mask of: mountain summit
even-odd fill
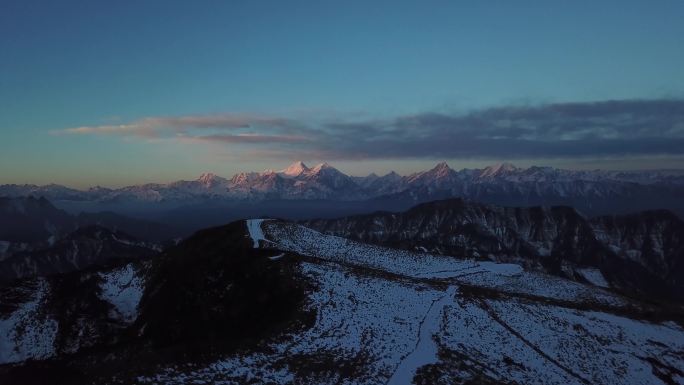
[[[211,185],[216,178],[218,178],[216,174],[212,173],[202,173],[198,179],[197,180],[197,181],[206,186],[207,186]]]
[[[489,166],[482,170],[481,177],[493,177],[500,176],[506,174],[515,172],[519,170],[516,166],[510,163],[502,162],[504,163],[500,163],[490,166]]]
[[[296,161],[283,170],[279,171],[279,175],[280,174],[287,177],[296,177],[310,170],[302,161]]]
[[[440,171],[451,170],[451,169],[447,163],[447,162],[444,161],[439,163],[433,168],[433,170]]]

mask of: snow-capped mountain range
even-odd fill
[[[601,198],[663,194],[680,194],[684,189],[684,171],[671,170],[637,171],[632,172],[599,170],[579,171],[540,167],[519,168],[509,163],[498,164],[481,169],[464,169],[456,171],[443,162],[428,170],[403,176],[393,172],[380,176],[373,174],[364,177],[348,176],[325,162],[310,168],[299,160],[281,171],[241,172],[228,179],[211,173],[204,173],[197,180],[143,184],[114,189],[98,187],[80,190],[54,184],[42,186],[32,185],[0,185],[0,196],[43,196],[53,201],[134,202],[180,202],[187,203],[229,200],[332,200],[343,201],[377,199],[394,199],[420,201],[449,197],[461,197],[498,203],[516,204],[563,203],[558,201],[577,198]],[[499,202],[492,198],[503,195],[514,202]]]

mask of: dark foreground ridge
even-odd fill
[[[152,258],[40,278],[22,279],[0,289],[0,383],[43,384],[185,384],[189,383],[268,384],[443,384],[464,383],[570,384],[677,383],[684,372],[684,311],[681,306],[621,296],[614,288],[589,284],[528,270],[518,265],[382,247],[325,234],[284,220],[252,219],[204,230]]]
[[[25,303],[38,297],[38,307],[30,312],[33,317],[26,320],[25,331],[15,336],[21,348],[31,350],[37,343],[34,328],[49,326],[55,329],[56,339],[41,348],[54,354],[44,361],[27,361],[22,364],[0,365],[0,383],[43,384],[76,384],[97,383],[117,377],[123,384],[131,382],[130,373],[144,372],[160,362],[196,362],[246,346],[252,346],[274,334],[305,322],[308,316],[301,312],[305,283],[289,263],[268,263],[272,251],[253,248],[243,220],[224,226],[203,230],[151,260],[135,261],[123,266],[87,270],[43,278],[21,280],[0,290],[1,308],[0,320],[26,308]],[[126,300],[134,304],[126,310]]]

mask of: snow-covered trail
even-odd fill
[[[442,297],[433,302],[421,323],[415,349],[410,353],[400,362],[392,376],[387,383],[387,385],[396,385],[411,384],[418,368],[438,361],[438,348],[433,337],[439,331],[444,307],[453,301],[458,286],[450,286]]]
[[[249,233],[253,241],[253,248],[259,248],[259,241],[263,240],[263,242],[267,240],[260,225],[266,220],[264,219],[251,219],[246,221]]]

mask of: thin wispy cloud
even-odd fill
[[[241,115],[166,117],[147,118],[127,124],[69,128],[60,132],[68,134],[96,134],[141,137],[166,137],[236,146],[272,158],[290,159],[295,152],[299,157],[336,160],[359,159],[475,158],[553,158],[662,155],[684,155],[684,100],[624,100],[589,103],[570,103],[529,106],[500,107],[480,110],[461,115],[430,112],[381,120],[339,120],[311,119]]]
[[[276,127],[285,130],[290,122],[286,119],[261,116],[228,114],[223,115],[203,115],[172,117],[149,117],[132,122],[128,124],[112,125],[85,126],[70,128],[54,132],[58,134],[92,134],[111,135],[134,136],[147,138],[152,137],[162,137],[174,134],[188,134],[195,131],[208,129],[225,130],[247,129],[253,127]]]
[[[308,138],[300,136],[280,135],[266,135],[245,133],[247,134],[238,134],[236,135],[224,134],[197,136],[193,136],[185,137],[189,140],[196,141],[201,141],[230,143],[253,144],[280,143],[301,143],[310,141]]]

